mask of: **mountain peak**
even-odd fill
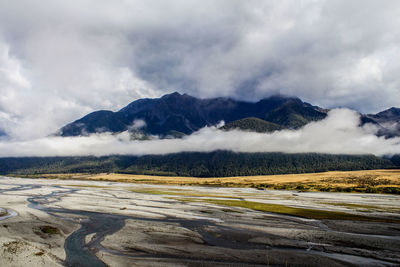
[[[166,98],[175,97],[179,97],[183,95],[176,91],[175,92],[168,94],[163,95],[161,98]]]
[[[183,101],[189,99],[196,99],[196,98],[185,93],[183,94],[178,93],[180,92],[172,92],[174,93],[164,95],[159,99],[168,100],[172,99],[176,101],[183,100]]]
[[[387,110],[386,111],[396,115],[400,115],[400,108],[392,107]],[[384,110],[383,112],[385,112]]]
[[[279,129],[279,127],[293,129],[299,128],[312,121],[322,120],[327,116],[327,111],[304,102],[297,97],[282,95],[273,95],[256,102],[247,102],[224,97],[202,99],[176,92],[157,98],[138,99],[117,112],[107,111],[99,111],[91,113],[63,127],[60,131],[61,136],[76,136],[102,132],[119,132],[129,130],[136,120],[144,120],[147,126],[141,129],[145,134],[165,136],[172,132],[179,134],[190,134],[206,126],[217,125],[221,120],[227,123],[238,121],[232,126],[241,128],[245,127],[253,129]],[[371,120],[379,123],[388,121],[395,122],[400,120],[400,109],[392,108],[375,115],[366,116]]]
[[[382,118],[390,120],[399,120],[400,112],[400,108],[393,107],[383,111],[376,114],[375,117],[380,119]]]
[[[267,99],[272,100],[288,100],[292,99],[295,100],[299,100],[301,99],[295,96],[293,96],[282,94],[274,94],[267,97],[265,97],[261,100]]]

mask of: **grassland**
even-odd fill
[[[352,171],[335,171],[316,173],[277,175],[229,177],[217,178],[174,177],[164,176],[135,175],[114,173],[92,174],[81,173],[73,174],[46,174],[24,175],[24,177],[31,178],[66,179],[106,181],[151,184],[182,185],[215,186],[216,187],[251,187],[261,189],[296,190],[301,191],[345,192],[385,193],[400,194],[400,170],[374,170]]]

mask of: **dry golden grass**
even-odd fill
[[[217,186],[222,187],[247,187],[277,189],[286,189],[306,191],[328,191],[351,192],[386,193],[400,194],[400,169],[393,169],[391,170],[374,170],[352,171],[336,171],[317,173],[274,175],[253,176],[231,177],[205,178],[185,177],[152,176],[146,175],[119,174],[115,173],[89,174],[84,173],[52,174],[29,175],[24,177],[37,178],[62,179],[89,180],[133,183],[154,184],[181,185]]]

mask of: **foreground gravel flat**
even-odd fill
[[[248,188],[169,186],[88,181],[30,179],[0,177],[0,266],[114,266],[400,266],[400,197],[392,195],[299,192],[259,190]]]

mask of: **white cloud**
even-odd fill
[[[321,121],[311,123],[298,130],[285,130],[267,134],[238,131],[221,131],[214,127],[206,127],[193,134],[182,139],[156,139],[145,141],[139,141],[131,140],[130,135],[126,132],[116,135],[106,133],[83,137],[49,137],[28,141],[0,142],[0,156],[60,156],[83,155],[94,155],[98,156],[114,154],[129,155],[164,154],[186,151],[199,151],[204,152],[222,149],[240,152],[277,152],[296,153],[311,152],[337,154],[374,154],[379,156],[394,154],[400,152],[400,138],[385,139],[374,135],[376,129],[370,125],[366,127],[359,127],[359,116],[356,112],[346,109],[338,109],[330,112],[327,118]]]
[[[68,37],[57,40],[65,49],[58,45],[43,47],[38,47],[46,41],[33,41],[26,52],[31,54],[27,62],[12,54],[8,44],[0,39],[0,110],[3,114],[0,118],[0,129],[4,129],[12,138],[21,139],[29,139],[41,137],[54,133],[62,126],[96,109],[109,109],[116,110],[138,98],[158,96],[150,84],[136,76],[131,69],[125,66],[114,65],[103,60],[103,49],[90,48],[96,44],[83,44],[77,40],[78,47],[69,47]],[[113,48],[118,50],[118,46]],[[75,51],[78,55],[73,55]]]
[[[134,121],[131,127],[129,128],[135,130],[137,129],[140,129],[146,126],[146,122],[143,120],[138,119],[134,120]]]

